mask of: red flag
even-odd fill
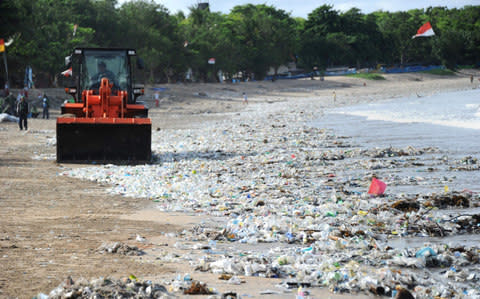
[[[412,39],[418,37],[426,37],[435,35],[435,34],[431,25],[430,22],[427,22],[421,26],[418,30],[416,35],[412,36]]]
[[[387,185],[383,182],[375,178],[372,178],[372,181],[370,187],[368,191],[368,194],[378,195],[382,195],[385,192]]]
[[[4,39],[0,39],[0,52],[4,52],[5,50],[5,46]]]
[[[66,70],[61,73],[63,76],[68,77],[72,75],[72,68],[70,68]]]

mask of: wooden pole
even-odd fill
[[[6,51],[3,51],[3,55],[5,68],[6,76],[6,83],[8,87],[9,89],[10,87],[9,82],[8,67],[7,62]]]

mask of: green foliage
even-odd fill
[[[13,1],[8,1],[0,1],[0,37],[5,39],[13,35],[21,22],[18,8]]]
[[[218,68],[230,69],[232,65],[229,65],[230,58],[229,55],[231,48],[227,38],[229,33],[224,30],[225,16],[219,13],[212,13],[207,10],[203,10],[191,7],[189,17],[182,22],[182,27],[184,34],[184,39],[188,44],[184,47],[186,51],[185,68],[190,67],[197,74],[197,78],[203,81],[211,80],[215,80],[216,76],[215,73]],[[207,64],[210,57],[216,59],[216,65]]]
[[[247,5],[234,7],[228,17],[231,19],[233,27],[231,27],[235,43],[244,57],[240,60],[239,69],[249,74],[253,73],[255,78],[263,78],[270,67],[274,68],[276,73],[279,66],[288,62],[295,48],[296,22],[284,10],[278,10],[271,6],[247,4]]]
[[[21,88],[25,66],[32,66],[37,79],[43,78],[53,85],[59,73],[65,69],[64,58],[76,47],[134,47],[146,63],[145,77],[152,83],[184,80],[186,71],[192,68],[196,81],[218,81],[217,73],[220,69],[228,79],[238,75],[261,80],[270,68],[276,73],[279,67],[293,61],[307,72],[316,67],[323,69],[334,66],[365,67],[375,67],[379,64],[396,65],[421,64],[442,64],[451,70],[463,65],[479,66],[480,60],[480,6],[466,6],[462,8],[431,7],[400,12],[378,11],[364,15],[357,7],[341,13],[329,5],[322,5],[312,11],[307,18],[293,18],[290,14],[273,6],[247,4],[234,7],[227,15],[191,6],[188,16],[181,12],[172,15],[163,5],[151,0],[130,0],[121,4],[116,0],[2,0],[0,4],[0,38],[7,40],[15,36],[14,41],[7,49],[11,82]],[[430,21],[436,34],[432,37],[411,39],[418,29],[425,21]],[[210,58],[216,58],[215,65],[207,64]],[[4,80],[4,73],[0,71],[0,81]],[[74,36],[74,24],[79,25]]]
[[[306,68],[311,68],[318,65],[322,68],[338,65],[360,66],[365,65],[373,65],[380,59],[380,52],[378,48],[382,43],[382,37],[373,16],[365,16],[358,9],[354,8],[342,14],[334,10],[330,5],[324,5],[314,10],[309,16],[302,34],[300,51],[301,57],[301,61]]]
[[[357,73],[355,74],[349,74],[346,76],[352,77],[365,79],[370,80],[385,80],[385,76],[384,78],[382,75],[375,73]]]
[[[173,80],[173,74],[181,70],[179,66],[181,56],[183,52],[183,43],[178,32],[178,28],[177,19],[169,14],[168,10],[163,6],[152,1],[142,0],[123,3],[118,12],[118,17],[121,21],[118,26],[121,27],[122,37],[111,41],[112,45],[116,47],[123,47],[136,48],[138,53],[145,61],[148,66],[149,78],[150,83],[156,82],[155,74],[167,81]]]

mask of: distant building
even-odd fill
[[[277,75],[290,75],[298,73],[304,70],[298,69],[296,63],[294,62],[290,62],[286,65],[283,65],[278,68],[278,72]],[[275,74],[275,71],[273,67],[270,67],[268,73],[267,71],[267,75],[271,76]]]

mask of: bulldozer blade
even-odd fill
[[[151,159],[151,124],[114,124],[70,123],[57,123],[57,162],[70,163],[87,163],[92,162],[122,164],[135,164],[149,162]]]

